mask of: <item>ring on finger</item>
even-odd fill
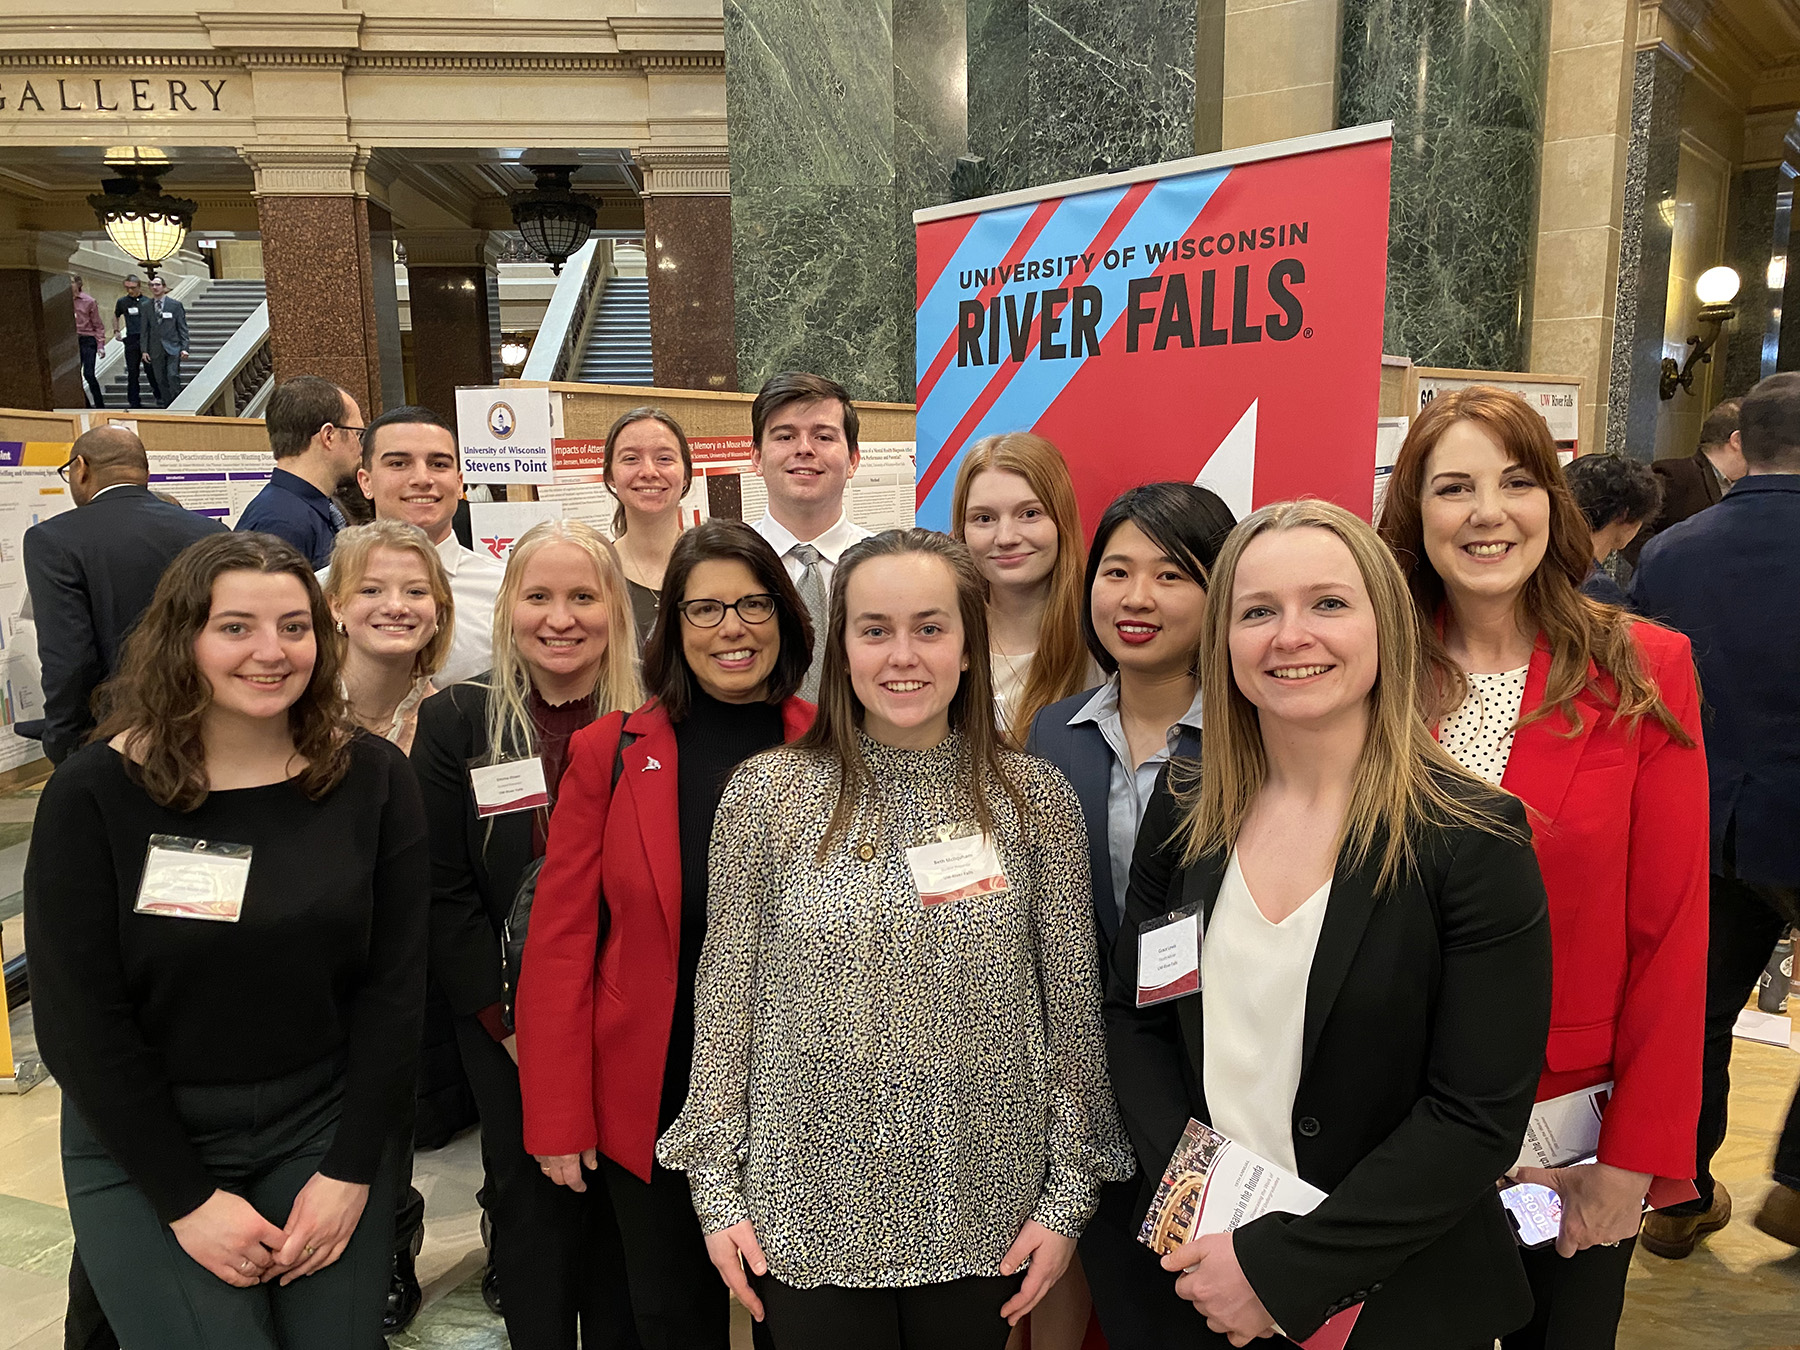
[[[308,1245],[303,1248],[303,1257],[310,1258],[315,1252],[315,1247],[311,1245]]]
[[[252,1262],[246,1257],[241,1259],[240,1265],[240,1269],[245,1272],[249,1272],[252,1268]]]

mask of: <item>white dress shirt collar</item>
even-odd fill
[[[770,544],[779,556],[786,557],[791,549],[801,542],[808,542],[816,548],[827,563],[835,566],[844,551],[862,539],[870,537],[872,533],[851,521],[847,514],[842,514],[830,528],[812,540],[802,541],[770,514],[765,514],[754,527]]]

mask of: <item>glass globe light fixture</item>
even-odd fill
[[[529,248],[552,266],[553,274],[559,274],[564,263],[585,244],[597,220],[597,210],[590,200],[573,191],[570,180],[579,165],[544,165],[535,167],[536,185],[532,190],[514,195],[509,204],[514,221]]]
[[[147,278],[154,278],[158,267],[179,250],[190,229],[198,205],[192,200],[167,196],[162,192],[158,180],[170,166],[162,152],[131,146],[128,155],[108,156],[108,166],[118,169],[120,176],[102,181],[103,192],[90,195],[87,200],[111,241],[144,269]]]
[[[1727,305],[1734,299],[1740,289],[1740,279],[1738,273],[1728,266],[1716,266],[1701,274],[1695,285],[1696,296],[1704,306]]]
[[[504,339],[500,348],[500,354],[503,365],[509,368],[521,366],[529,356],[530,348],[521,337],[514,335]]]

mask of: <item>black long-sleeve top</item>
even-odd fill
[[[341,1121],[319,1171],[353,1184],[371,1182],[385,1141],[408,1118],[423,1010],[429,860],[426,826],[416,781],[400,750],[377,737],[358,735],[346,777],[320,801],[311,800],[292,782],[214,792],[188,813],[160,807],[133,781],[123,758],[107,744],[89,746],[66,760],[47,785],[38,810],[25,875],[25,913],[37,1036],[46,1063],[98,1138],[168,1223],[195,1210],[216,1188],[175,1112],[173,1085],[250,1084],[279,1077],[337,1054],[347,1057]],[[134,912],[150,835],[157,833],[253,847],[240,920],[206,921]]]
[[[688,715],[674,727],[678,753],[678,819],[682,876],[681,925],[675,1005],[659,1112],[658,1130],[666,1129],[680,1112],[688,1094],[693,1049],[695,983],[707,926],[709,852],[715,818],[724,789],[739,766],[753,755],[783,743],[781,707],[765,703],[725,704],[694,684]]]

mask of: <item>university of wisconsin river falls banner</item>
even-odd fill
[[[1240,518],[1255,506],[1304,494],[1328,498],[1369,517],[1376,440],[1388,229],[1391,127],[1379,124],[932,208],[915,213],[918,262],[917,357],[918,524],[947,530],[956,468],[967,449],[986,434],[1031,429],[1056,444],[1069,462],[1087,529],[1119,490],[1151,481],[1200,481],[1220,494]]]

